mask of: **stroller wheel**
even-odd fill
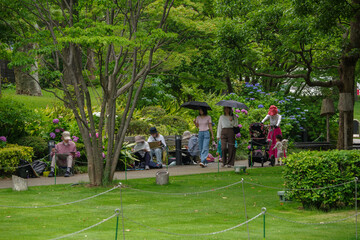
[[[271,165],[274,166],[275,166],[275,157],[273,155],[270,160],[271,161]]]

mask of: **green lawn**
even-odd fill
[[[19,95],[15,95],[16,91],[12,89],[3,89],[2,92],[3,97],[8,97],[16,101],[23,103],[24,105],[30,109],[34,109],[45,108],[48,106],[51,107],[57,104],[62,104],[62,101],[61,101],[55,97],[53,93],[42,90],[42,92],[43,96],[35,96]],[[95,106],[99,105],[95,92],[91,87],[89,90],[90,92],[92,104]],[[52,89],[50,90],[56,92],[57,95],[61,97],[63,93],[59,90]],[[96,90],[100,94],[101,94],[101,90],[100,88]]]
[[[232,227],[245,221],[242,185],[240,184],[228,188],[207,193],[191,195],[167,195],[141,192],[127,188],[122,190],[124,215],[142,224],[168,232],[183,234],[198,234],[219,231]],[[60,207],[37,209],[21,209],[0,207],[0,225],[1,239],[50,239],[80,230],[96,223],[112,215],[115,209],[120,207],[120,197],[119,190],[115,190],[102,196],[79,203]],[[275,187],[282,187],[281,167],[249,169],[247,175],[238,175],[232,172],[170,177],[170,184],[166,186],[156,186],[154,178],[123,181],[124,185],[139,189],[164,193],[177,192],[185,193],[202,191],[216,188],[240,181],[242,177],[247,181]],[[316,211],[302,210],[299,203],[292,202],[281,205],[277,195],[277,190],[264,188],[245,184],[246,207],[249,219],[261,212],[261,207],[266,207],[269,212],[279,216],[297,221],[308,222],[320,222],[336,220],[354,214],[354,209],[334,211],[327,213]],[[10,189],[0,189],[0,205],[21,205],[36,206],[55,204],[77,200],[105,191],[105,188],[88,188],[84,186],[57,185],[53,186],[32,187],[27,192],[14,192]],[[339,223],[326,225],[301,225],[282,221],[267,215],[266,220],[266,239],[342,239],[355,239],[355,222],[354,218]],[[179,236],[160,233],[149,229],[125,219],[125,235],[127,239],[247,239],[246,225],[227,232],[208,236]],[[107,222],[87,231],[78,234],[67,239],[114,239],[116,217]],[[262,239],[263,229],[263,218],[261,217],[249,223],[250,239]],[[121,224],[118,239],[122,239]]]

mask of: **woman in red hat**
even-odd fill
[[[273,155],[276,159],[277,157],[277,149],[274,148],[274,147],[276,143],[276,136],[278,135],[282,135],[282,133],[280,127],[281,119],[281,115],[278,114],[278,109],[275,105],[271,105],[269,109],[268,114],[262,121],[262,123],[263,123],[268,120],[270,120],[270,130],[268,134],[268,139],[271,140],[271,146],[269,152],[269,157],[270,159]]]

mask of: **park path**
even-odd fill
[[[208,167],[202,168],[198,165],[190,165],[172,166],[168,168],[169,175],[172,176],[189,175],[194,174],[207,173],[218,172],[218,163],[209,163]],[[80,183],[89,182],[88,174],[87,173],[83,174],[75,174],[74,176],[66,178],[64,177],[56,177],[56,184],[73,184]],[[154,177],[159,170],[166,170],[166,168],[161,169],[140,170],[132,171],[127,171],[126,175],[127,179],[149,178]],[[50,178],[42,176],[38,178],[33,178],[27,179],[28,183],[28,186],[54,185],[54,178]],[[9,179],[0,179],[0,189],[8,188],[12,188],[12,181],[9,177]],[[120,171],[115,173],[114,179],[119,180],[125,180],[125,171]],[[247,160],[243,160],[239,161],[236,161],[235,165],[243,165],[247,166]],[[234,171],[234,168],[222,168],[220,163],[220,172],[228,171]]]

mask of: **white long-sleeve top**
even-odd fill
[[[221,134],[221,130],[224,128],[233,128],[233,127],[238,125],[238,119],[236,117],[232,116],[233,117],[222,115],[221,115],[219,119],[217,131],[217,138],[220,138]]]
[[[281,115],[277,114],[273,116],[267,115],[261,122],[263,123],[269,119],[270,119],[270,125],[279,127],[281,122],[281,117],[282,119]]]

